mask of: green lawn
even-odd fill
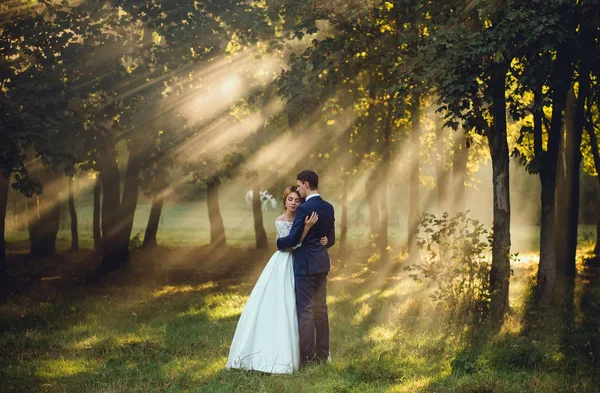
[[[476,331],[448,324],[428,299],[428,288],[407,278],[399,263],[380,268],[368,262],[368,247],[356,247],[343,262],[334,251],[328,298],[330,304],[332,364],[310,367],[292,375],[268,375],[259,373],[224,370],[228,350],[238,318],[249,293],[268,257],[247,248],[232,247],[214,252],[207,248],[176,247],[168,249],[160,248],[152,254],[136,251],[131,267],[124,272],[114,273],[101,283],[92,285],[84,282],[85,276],[99,261],[87,251],[63,252],[48,260],[30,261],[20,252],[11,253],[9,267],[22,288],[8,300],[0,304],[0,376],[2,392],[338,392],[597,392],[600,381],[599,370],[600,275],[597,268],[583,267],[574,299],[574,311],[567,321],[558,313],[528,323],[523,317],[524,303],[534,269],[526,261],[516,266],[511,286],[511,312],[499,333],[484,329]]]

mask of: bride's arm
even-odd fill
[[[312,214],[311,215],[306,217],[305,219],[305,223],[304,228],[299,244],[301,244],[304,239],[311,228],[315,225],[318,220],[318,216],[316,212],[312,212]]]

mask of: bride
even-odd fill
[[[275,251],[265,267],[250,295],[238,322],[225,368],[253,370],[271,373],[289,373],[299,370],[300,362],[298,325],[297,321],[292,250]],[[283,237],[288,235],[293,223],[296,209],[303,200],[294,185],[285,189],[283,195],[284,213],[274,221],[278,237]],[[318,220],[317,214],[313,212],[311,216],[306,218],[304,230],[300,242],[294,249],[299,247],[309,230]],[[321,245],[327,245],[327,237],[321,239]]]

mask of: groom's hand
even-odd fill
[[[320,239],[320,243],[322,246],[326,246],[328,242],[328,238],[325,236]]]

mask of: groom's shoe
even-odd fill
[[[314,357],[314,358],[306,360],[302,366],[301,364],[301,368],[305,366],[311,366],[327,364],[328,362],[328,358],[322,358]]]

